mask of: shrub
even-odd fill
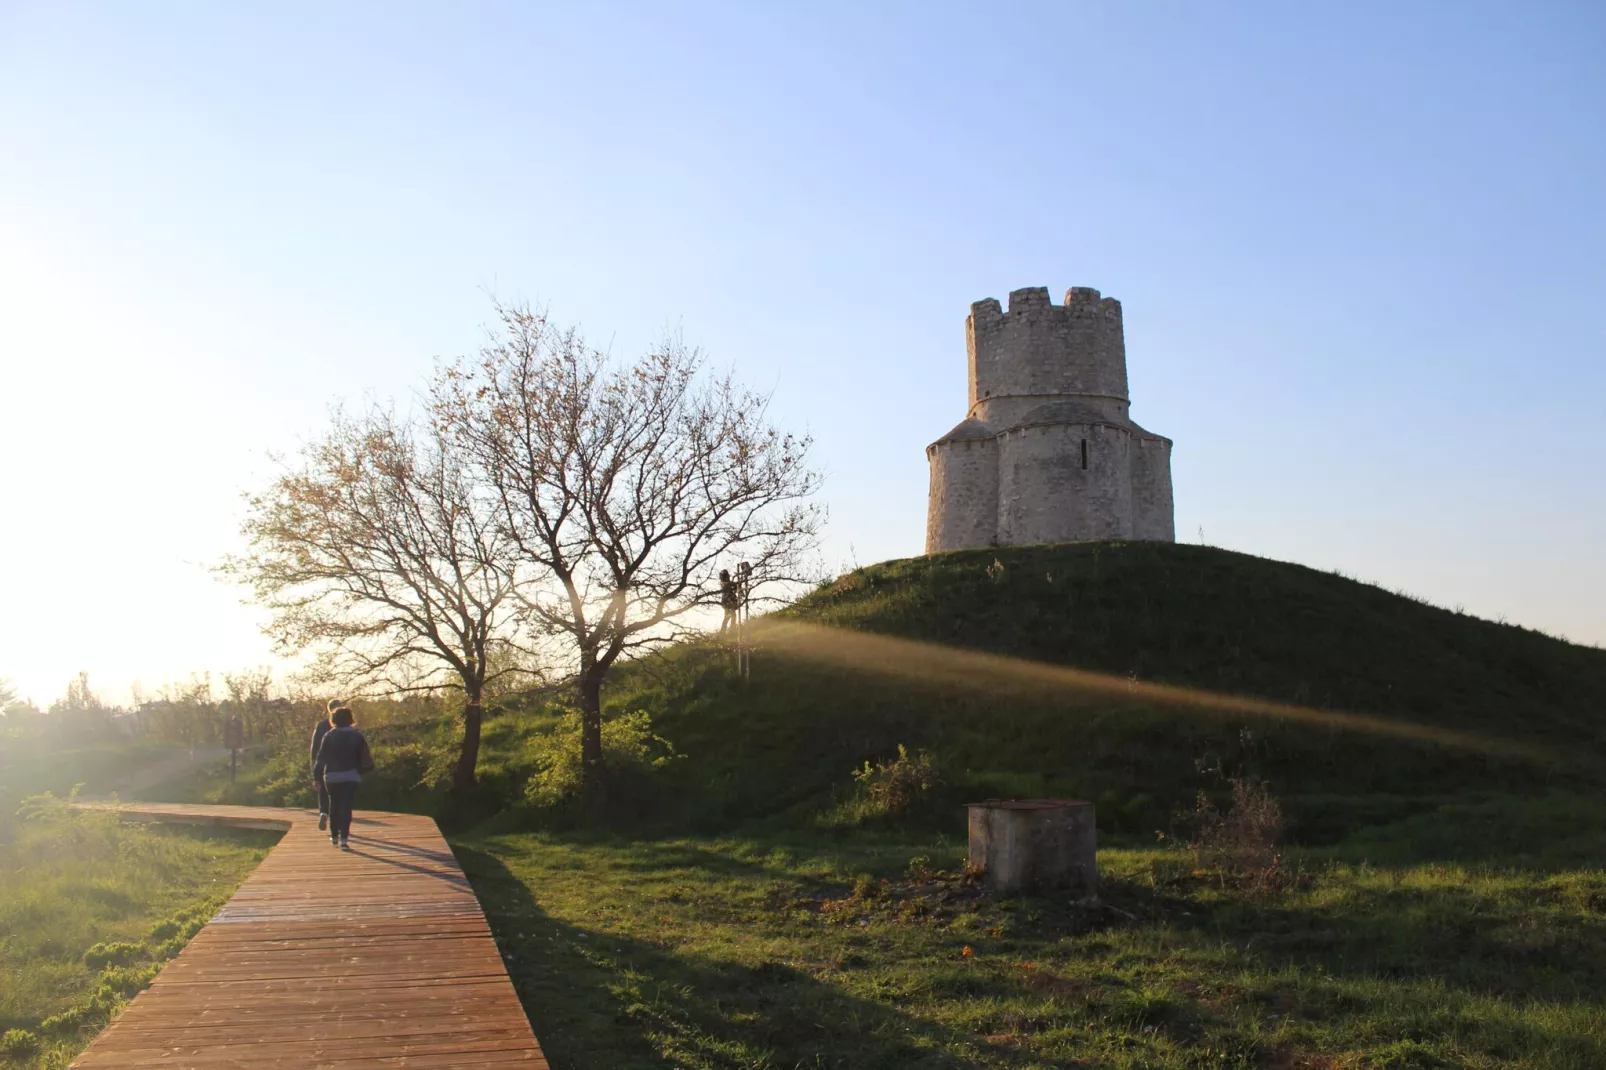
[[[941,783],[935,758],[923,748],[911,756],[904,744],[899,744],[897,757],[890,761],[873,765],[868,761],[853,774],[858,790],[872,813],[893,817],[906,815]]]
[[[47,1034],[62,1034],[77,1031],[90,1023],[94,1017],[93,1010],[86,1004],[81,1004],[61,1013],[47,1018],[40,1025],[40,1029]]]
[[[148,943],[154,944],[154,957],[161,960],[172,957],[209,921],[224,900],[212,899],[197,904],[158,922],[149,930]]]
[[[37,1050],[40,1043],[39,1038],[33,1033],[27,1030],[14,1028],[7,1031],[0,1037],[0,1054],[16,1056],[26,1056]]]
[[[152,964],[108,967],[100,976],[95,989],[67,1011],[45,1019],[39,1028],[46,1033],[59,1035],[90,1029],[100,1029],[131,998],[146,987],[155,976],[158,967]]]
[[[160,942],[169,939],[179,932],[182,926],[182,922],[173,918],[169,918],[161,921],[152,927],[149,934],[151,939]]]
[[[1202,791],[1189,818],[1195,839],[1189,844],[1198,868],[1217,871],[1226,879],[1254,890],[1269,890],[1280,885],[1284,875],[1282,855],[1277,846],[1284,828],[1283,810],[1280,803],[1262,783],[1245,778],[1230,778],[1232,804],[1224,814]]]
[[[90,1000],[97,1006],[109,1010],[113,1009],[145,988],[155,976],[158,967],[151,965],[138,966],[116,966],[105,969]]]
[[[17,837],[13,845],[16,860],[26,863],[43,863],[64,858],[90,863],[111,862],[119,857],[124,840],[122,825],[117,814],[109,810],[76,809],[71,805],[78,793],[76,787],[66,799],[61,799],[48,792],[24,798],[17,812]]]
[[[123,966],[148,958],[148,951],[142,944],[126,942],[114,942],[112,943],[97,943],[87,950],[83,957],[84,964],[90,968],[99,970],[112,965]]]
[[[548,733],[532,739],[527,748],[538,769],[524,789],[525,802],[536,807],[555,807],[574,799],[579,793],[583,782],[581,756],[581,713],[574,709],[565,709],[557,725]],[[646,712],[637,710],[623,713],[603,721],[601,733],[604,768],[611,781],[643,776],[681,757],[669,742],[653,732],[650,717]]]
[[[177,927],[169,937],[157,944],[152,953],[156,959],[164,961],[177,955],[186,946],[189,941],[206,923],[206,918],[192,918]]]
[[[909,816],[922,803],[929,799],[942,781],[935,757],[923,749],[911,755],[906,746],[899,744],[896,758],[873,764],[868,761],[852,772],[853,790],[850,797],[819,817],[818,822],[827,827],[848,827],[875,820],[893,820]]]

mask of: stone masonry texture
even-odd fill
[[[1107,539],[1175,541],[1170,468],[1171,441],[1131,422],[1121,305],[1092,288],[1073,287],[1058,306],[1044,287],[1012,291],[1006,311],[994,298],[973,303],[966,325],[970,408],[963,421],[927,449],[930,471],[926,552]]]

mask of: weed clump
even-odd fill
[[[40,1041],[37,1035],[28,1030],[13,1028],[0,1035],[0,1053],[9,1056],[28,1056],[38,1049]]]
[[[872,765],[867,761],[861,769],[855,771],[854,779],[870,812],[889,817],[905,816],[941,783],[935,757],[923,749],[911,755],[904,744],[899,744],[897,757],[891,761]]]
[[[111,966],[125,966],[149,958],[149,952],[143,944],[128,942],[96,943],[84,953],[83,962],[89,968],[99,970]]]
[[[923,749],[911,754],[905,745],[899,743],[896,758],[872,764],[869,760],[852,772],[853,782],[852,795],[820,818],[820,823],[828,827],[851,827],[871,821],[892,821],[910,816],[931,797],[942,781],[936,759],[931,753]]]
[[[1226,881],[1252,892],[1268,892],[1282,887],[1287,874],[1279,844],[1284,828],[1284,816],[1280,802],[1263,783],[1242,777],[1229,779],[1233,801],[1224,812],[1202,791],[1198,796],[1194,810],[1186,817],[1193,830],[1193,841],[1188,845],[1198,870],[1218,873]]]

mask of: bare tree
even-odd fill
[[[250,498],[244,529],[253,553],[228,559],[221,570],[251,587],[255,600],[273,612],[266,630],[282,651],[320,654],[321,675],[348,690],[378,689],[391,693],[459,689],[465,698],[463,742],[452,780],[460,792],[475,783],[485,687],[501,675],[530,671],[528,659],[516,656],[506,546],[493,521],[494,500],[478,493],[448,440],[382,409],[356,420],[337,413],[323,437],[305,447],[295,465],[288,464],[265,492]]]
[[[302,728],[300,712],[292,702],[282,697],[271,697],[273,677],[270,668],[263,667],[232,673],[226,672],[222,674],[227,696],[220,709],[221,714],[241,716],[246,739],[255,742],[282,739]]]
[[[179,741],[188,746],[216,742],[220,737],[216,703],[214,699],[213,686],[210,672],[192,673],[188,682],[169,681],[160,688],[157,700],[146,705],[155,734],[162,737]]]
[[[617,363],[525,307],[497,306],[501,326],[478,357],[443,367],[431,391],[438,427],[462,447],[495,499],[500,529],[517,550],[519,604],[526,623],[566,655],[582,713],[582,763],[589,795],[601,786],[601,689],[617,659],[679,637],[684,615],[716,598],[718,566],[739,556],[751,562],[754,588],[799,579],[802,562],[817,540],[820,510],[808,501],[821,482],[806,460],[812,440],[783,433],[767,423],[767,398],[742,389],[728,376],[705,376],[701,356],[671,339],[633,363]]]

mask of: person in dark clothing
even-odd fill
[[[732,578],[728,570],[722,569],[719,574],[720,594],[720,601],[724,614],[719,629],[720,634],[729,630],[738,622],[738,613],[741,602],[740,593],[736,582]]]
[[[331,843],[344,850],[350,850],[348,842],[356,792],[363,773],[371,772],[375,767],[366,738],[354,727],[354,716],[348,707],[340,707],[331,714],[331,729],[325,734],[314,764],[314,774],[324,782],[329,793]]]
[[[330,720],[335,710],[345,705],[340,699],[330,699],[327,705],[327,713],[316,724],[312,736],[309,759],[315,767],[320,747],[326,734],[332,726]],[[318,826],[321,832],[327,828],[329,813],[329,794],[323,779],[314,771],[314,781],[317,791],[320,817]]]

